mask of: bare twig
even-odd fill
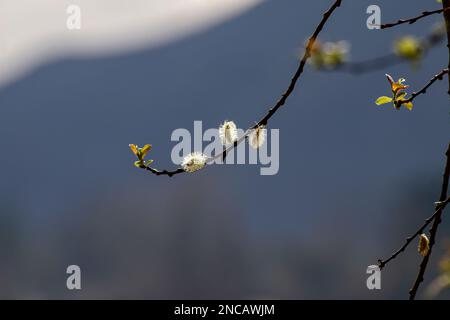
[[[164,170],[160,171],[156,169],[152,168],[148,166],[141,166],[141,168],[145,169],[154,174],[159,176],[160,175],[166,175],[170,177],[171,177],[176,174],[184,172],[185,171],[181,168],[177,168],[177,169],[172,171]]]
[[[449,70],[450,69],[446,68],[431,78],[427,84],[421,89],[419,91],[415,92],[412,93],[410,98],[409,99],[401,100],[396,101],[396,106],[398,107],[405,103],[411,102],[418,96],[422,94],[425,94],[427,90],[432,84],[438,80],[442,80],[444,75],[449,73]]]
[[[274,106],[270,108],[265,116],[257,123],[246,131],[243,136],[238,139],[235,143],[218,154],[208,159],[206,163],[210,163],[216,159],[221,158],[225,158],[229,151],[234,148],[245,139],[252,130],[258,127],[267,125],[269,120],[285,103],[295,88],[298,81],[304,70],[307,60],[310,58],[313,47],[319,34],[332,14],[341,4],[343,0],[336,0],[327,11],[323,14],[322,18],[311,37],[309,39],[304,54],[294,75],[288,87],[279,100],[275,104]],[[181,168],[171,171],[165,170],[160,171],[156,169],[143,165],[140,167],[147,170],[153,174],[158,175],[166,175],[170,177],[179,173],[186,172]]]
[[[350,73],[351,74],[358,75],[372,72],[377,71],[403,63],[408,61],[408,60],[399,56],[394,53],[389,53],[384,55],[362,61],[351,62],[345,62],[332,68],[318,68],[319,71],[333,72],[333,71]],[[420,45],[423,50],[423,54],[425,55],[434,47],[443,41],[443,36],[437,32],[432,32],[420,41]]]
[[[440,202],[436,202],[435,207],[435,212],[430,217],[426,219],[423,225],[413,234],[407,238],[406,239],[405,243],[387,259],[385,260],[379,259],[378,261],[378,265],[380,269],[383,269],[386,265],[388,263],[392,260],[396,258],[400,253],[404,251],[407,247],[418,235],[422,234],[425,229],[433,220],[447,205],[450,201],[450,197],[446,197],[448,198],[444,201]]]
[[[446,10],[443,15],[444,15],[445,25],[446,23],[447,41],[447,45],[449,54],[449,58],[448,69],[450,69],[450,10]],[[443,0],[443,8],[449,8],[450,6],[450,0]],[[449,81],[448,93],[450,96],[450,75],[448,75],[448,83]]]
[[[412,18],[406,19],[400,19],[393,23],[382,24],[379,29],[385,29],[397,26],[405,23],[412,24],[416,22],[421,19],[434,14],[439,14],[445,11],[446,11],[450,10],[450,7],[445,6],[441,9],[439,9],[432,11],[424,11],[418,16]]]
[[[432,226],[430,230],[429,249],[426,255],[424,256],[420,265],[418,274],[412,288],[410,289],[409,294],[409,299],[414,300],[418,289],[420,285],[424,278],[424,276],[432,251],[434,245],[439,224],[440,224],[443,211],[443,208],[441,207],[433,220]],[[448,188],[450,175],[450,142],[446,153],[447,158],[445,167],[443,175],[443,179],[439,201],[444,201],[447,197]]]

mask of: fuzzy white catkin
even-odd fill
[[[184,171],[191,173],[201,169],[205,166],[207,158],[206,155],[205,155],[201,153],[195,152],[186,156],[183,160],[181,164],[182,167]]]
[[[266,129],[264,129],[264,126],[258,126],[257,128],[252,130],[249,136],[249,145],[255,149],[257,149],[262,146],[265,140]]]
[[[232,121],[225,121],[219,128],[219,134],[221,141],[222,145],[230,145],[232,144],[237,140],[238,136],[236,124]]]

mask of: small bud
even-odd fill
[[[183,160],[181,165],[184,171],[191,173],[201,169],[205,166],[207,158],[207,156],[201,153],[194,152],[186,156]]]
[[[429,245],[429,240],[427,236],[425,234],[421,234],[419,240],[418,248],[418,252],[423,256],[426,256],[428,253],[430,248]]]
[[[413,61],[419,61],[423,54],[423,46],[419,40],[412,36],[406,36],[397,40],[394,44],[394,53],[398,56],[405,59]]]
[[[311,62],[317,69],[323,68],[327,68],[332,69],[337,67],[345,63],[348,59],[348,54],[350,50],[350,45],[347,41],[329,42],[322,44],[320,42],[316,41],[311,49]]]
[[[237,139],[238,137],[237,132],[237,128],[234,122],[232,121],[225,121],[219,128],[219,133],[221,141],[223,145],[230,145],[234,143]]]
[[[148,152],[151,150],[152,146],[148,144],[144,145],[145,146],[141,148],[140,149],[138,145],[133,144],[129,144],[131,151],[135,154],[138,159],[139,160],[134,162],[134,165],[139,168],[144,168],[146,167],[154,161],[152,160],[147,160],[144,164],[144,159]]]
[[[324,58],[325,65],[333,68],[342,64],[347,60],[347,56],[350,50],[350,44],[346,41],[339,41],[337,42],[328,42],[324,44],[325,60]]]

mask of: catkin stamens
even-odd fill
[[[263,128],[265,127],[261,125],[254,129],[253,129],[249,136],[249,142],[250,146],[256,149],[260,148],[263,144],[265,140],[265,133],[266,129]]]
[[[238,138],[237,129],[236,124],[232,121],[225,121],[219,128],[219,134],[221,141],[222,145],[230,145],[234,143]]]

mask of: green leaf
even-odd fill
[[[134,162],[134,166],[136,166],[138,168],[142,168],[143,164],[141,160],[136,161]]]
[[[150,160],[145,161],[145,166],[148,166],[152,164],[153,162],[154,161],[150,159]]]
[[[129,146],[132,152],[137,156],[138,156],[138,152],[139,153],[137,145],[133,144],[129,144]]]
[[[375,103],[378,105],[381,105],[392,102],[392,98],[386,96],[382,96],[378,98]]]
[[[150,150],[152,146],[148,144],[145,145],[145,146],[140,149],[142,160]]]

